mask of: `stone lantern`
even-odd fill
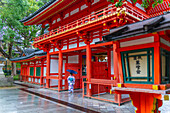
[[[5,60],[6,62],[6,59],[2,57],[0,57],[0,87],[6,87],[14,85],[13,84],[13,77],[5,77],[3,70],[4,62]]]
[[[2,77],[6,77],[5,76],[3,71],[4,61],[6,61],[6,59],[2,57],[0,57],[0,78]]]

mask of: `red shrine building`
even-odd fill
[[[26,82],[43,85],[43,87],[59,91],[68,90],[67,78],[70,74],[65,70],[69,69],[77,71],[79,74],[74,74],[76,81],[74,87],[76,89],[82,89],[83,97],[88,97],[120,104],[129,100],[129,98],[122,98],[121,94],[129,94],[138,113],[150,113],[151,111],[156,112],[162,104],[162,97],[169,98],[166,94],[170,93],[170,72],[170,33],[169,29],[170,23],[170,14],[168,14],[170,0],[164,0],[162,4],[158,4],[155,8],[150,7],[146,8],[141,7],[141,0],[137,0],[135,4],[128,0],[124,2],[122,6],[118,8],[113,3],[108,0],[52,0],[25,19],[21,20],[25,25],[42,25],[43,29],[47,25],[49,25],[48,33],[34,38],[33,46],[41,50],[25,50],[28,51],[33,51],[28,54],[24,54],[23,57],[11,59],[12,62],[21,62],[21,71],[20,80]],[[114,100],[110,99],[113,96],[108,96],[109,98],[103,98],[101,94],[111,95],[115,93]],[[149,3],[151,7],[153,2]]]

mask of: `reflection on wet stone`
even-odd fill
[[[51,101],[52,100],[42,98],[33,94],[28,93],[24,91],[22,91],[18,89],[16,90],[17,89],[13,90],[0,90],[0,113],[9,113],[7,112],[16,113],[42,113],[80,113],[84,112],[66,105],[68,104],[64,105],[57,102]],[[73,104],[86,108],[96,111],[104,113],[135,113],[135,109],[132,105],[131,102],[126,103],[121,106],[120,107],[114,104],[96,100],[92,99],[84,98],[82,96],[81,90],[75,91],[75,93],[70,95],[67,91],[60,92],[54,91],[48,89],[44,89],[36,88],[38,89],[33,88],[29,88],[28,90],[34,92],[51,97],[52,97],[59,100]],[[168,110],[170,109],[165,107],[169,105],[170,104],[166,104],[166,106],[161,108],[161,111],[163,111],[163,113],[166,113],[164,108],[166,108]]]

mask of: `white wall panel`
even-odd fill
[[[99,40],[101,39],[97,38],[92,40],[94,41],[90,44],[95,44],[95,42],[101,41]]]
[[[55,51],[59,51],[56,47],[55,50]]]
[[[27,78],[29,79],[27,80],[31,82],[32,79],[31,78]]]
[[[50,49],[50,53],[53,52],[53,49]]]
[[[114,74],[114,70],[113,61],[113,51],[111,51],[111,74]]]
[[[43,76],[46,76],[46,67],[44,67],[44,71]]]
[[[65,73],[65,66],[66,60],[63,60],[63,73]]]
[[[51,59],[50,66],[50,73],[58,73],[58,60],[55,59]]]
[[[120,47],[126,47],[130,46],[143,44],[150,43],[154,42],[154,36],[150,36],[152,37],[141,38],[141,39],[132,40],[124,42],[122,42],[120,43]]]
[[[79,47],[86,46],[86,45],[84,42],[80,42],[79,45]]]
[[[50,84],[51,86],[58,85],[58,80],[54,79],[50,79]]]
[[[67,46],[63,46],[62,50],[66,50],[67,48]]]
[[[69,45],[69,49],[73,48],[77,48],[77,43]]]
[[[160,42],[170,47],[170,42],[162,38],[160,38]]]

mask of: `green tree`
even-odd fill
[[[148,8],[151,4],[153,8],[158,4],[164,3],[163,2],[163,0],[142,0],[142,2],[141,6],[145,8]],[[118,0],[120,1],[116,2],[115,6],[118,7],[122,6],[123,2],[128,1],[126,0]],[[131,0],[132,3],[136,3],[138,1],[136,0]],[[116,1],[112,0],[107,0],[114,3]]]
[[[31,42],[34,36],[35,38],[37,31],[39,31],[41,29],[40,27],[35,25],[29,26],[25,26],[20,22],[19,21],[26,17],[30,14],[34,12],[46,3],[48,0],[36,1],[38,0],[0,0],[0,35],[2,39],[2,42],[5,42],[0,44],[0,52],[4,57],[9,59],[13,57],[12,56],[17,55],[14,50],[15,48],[20,52],[22,52],[23,48],[27,48],[31,46]],[[11,64],[13,69],[14,66],[12,62]],[[12,71],[12,76],[14,75],[14,71]]]

